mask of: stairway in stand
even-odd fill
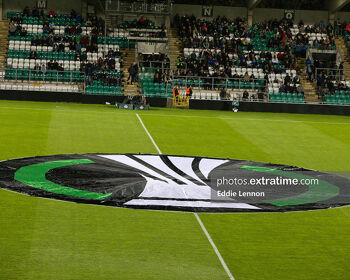
[[[6,60],[9,42],[8,33],[9,35],[9,21],[7,20],[0,20],[0,69],[4,69],[6,65]]]
[[[128,49],[126,50],[122,50],[123,58],[123,79],[122,77],[123,91],[124,95],[133,95],[138,94],[138,81],[133,84],[128,84],[127,79],[128,81],[129,75],[128,69],[135,61],[136,63],[135,56],[135,49]]]
[[[318,103],[321,101],[320,100],[317,94],[316,89],[313,83],[308,80],[308,76],[306,72],[306,67],[305,63],[306,59],[304,58],[297,58],[297,65],[296,69],[297,71],[297,76],[299,76],[301,85],[304,89],[304,99],[306,103]]]
[[[344,65],[343,63],[344,68],[344,72],[345,80],[350,80],[350,60],[349,51],[346,45],[344,38],[339,36],[335,41],[337,49],[339,50],[344,60]]]
[[[181,53],[182,55],[182,50],[180,38],[178,37],[177,30],[176,28],[170,28],[170,36],[169,49],[170,67],[172,70],[176,69],[176,64],[177,58]]]

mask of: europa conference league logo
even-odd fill
[[[35,196],[86,203],[133,208],[173,210],[201,212],[290,211],[331,208],[350,204],[350,180],[336,175],[303,169],[297,167],[229,159],[182,156],[131,154],[75,154],[71,155],[42,156],[4,161],[0,163],[0,187]]]

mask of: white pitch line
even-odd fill
[[[161,151],[155,142],[153,138],[147,129],[139,115],[136,112],[136,115],[145,131],[149,137],[151,141],[160,155],[161,154],[163,153]]]
[[[215,252],[219,260],[228,276],[230,280],[235,280],[233,276],[223,258],[221,254],[217,248],[214,242],[206,228],[197,213],[193,213],[200,226],[208,240]],[[144,124],[140,116],[136,113],[136,115],[145,131],[149,137],[154,146],[160,155],[161,154],[163,153],[161,151],[155,142],[153,138]]]
[[[303,120],[298,121],[298,120],[278,119],[273,119],[265,118],[267,119],[255,118],[232,118],[216,116],[210,116],[186,115],[182,115],[162,114],[157,114],[145,113],[141,115],[144,116],[151,116],[158,117],[156,116],[165,117],[175,117],[192,118],[215,119],[228,120],[245,121],[243,120],[252,121],[271,121],[280,122],[301,123],[310,123],[321,124],[350,125],[350,122],[338,123],[340,122],[319,122]]]
[[[228,276],[230,280],[234,280],[234,278],[226,264],[223,258],[220,253],[211,237],[201,220],[198,214],[196,213],[194,213],[195,216],[202,229],[215,252],[222,265]]]
[[[165,117],[189,118],[215,119],[225,120],[240,121],[270,121],[274,122],[297,123],[303,123],[307,124],[307,123],[331,125],[350,125],[350,122],[325,122],[319,121],[297,120],[280,119],[260,118],[239,118],[233,117],[233,118],[221,116],[209,116],[189,115],[185,115],[177,114],[179,115],[169,114],[157,114],[145,113],[141,116]],[[128,115],[126,114],[122,114],[119,112],[113,111],[105,111],[83,110],[74,110],[58,109],[54,108],[50,109],[45,108],[25,107],[20,107],[0,106],[0,109],[26,110],[31,110],[48,111],[59,112],[86,113],[93,114],[91,113],[101,114]]]

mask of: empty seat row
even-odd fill
[[[329,104],[339,104],[350,105],[350,95],[335,95],[327,94],[329,95],[325,95],[324,98],[325,102]]]
[[[86,88],[86,94],[91,95],[122,95],[122,90],[121,86],[113,86],[95,85],[87,85]]]
[[[72,82],[81,82],[85,80],[85,75],[79,71],[69,71],[61,72],[50,70],[45,73],[38,72],[34,71],[30,71],[30,69],[6,69],[5,74],[5,79],[12,80],[22,80],[41,81]]]
[[[13,84],[2,84],[4,83],[0,84],[0,90],[8,90],[29,91],[42,91],[63,92],[79,92],[79,90],[78,86],[74,85],[65,85],[59,84],[61,85],[51,84],[34,85],[28,84],[17,84],[19,83]]]
[[[273,102],[278,102],[297,103],[305,103],[303,94],[297,93],[296,92],[292,93],[281,93],[277,92],[277,93],[270,92],[269,95],[269,100]]]

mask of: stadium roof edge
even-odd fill
[[[248,0],[247,5],[247,9],[250,10],[251,10],[257,7],[262,0]]]
[[[349,3],[350,3],[350,0],[332,0],[334,1],[329,1],[329,5],[328,9],[330,13],[334,13],[340,10],[344,7]]]

